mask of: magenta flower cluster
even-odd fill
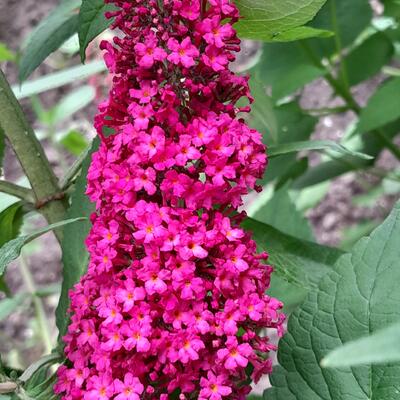
[[[257,254],[255,241],[239,226],[246,214],[238,212],[243,196],[251,189],[257,189],[256,180],[262,177],[266,163],[266,153],[259,133],[249,128],[238,114],[249,110],[249,106],[240,108],[237,103],[243,96],[251,102],[247,78],[236,75],[228,68],[240,43],[231,25],[239,19],[238,10],[230,0],[115,0],[114,25],[122,34],[114,38],[114,43],[102,42],[106,63],[113,76],[113,85],[108,100],[101,104],[95,124],[101,138],[101,147],[94,155],[88,175],[88,195],[96,204],[97,211],[92,217],[93,226],[87,241],[90,258],[88,271],[71,293],[71,324],[65,337],[67,362],[59,370],[55,390],[64,400],[209,399],[244,399],[250,390],[250,382],[271,371],[270,352],[276,348],[269,340],[265,328],[275,328],[281,335],[284,316],[280,311],[282,303],[266,294],[272,268],[266,264],[267,254]]]

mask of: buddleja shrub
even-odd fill
[[[250,382],[272,371],[269,353],[276,349],[262,328],[275,328],[281,335],[284,315],[279,312],[282,303],[266,294],[272,268],[266,264],[267,253],[257,254],[255,241],[238,226],[246,215],[237,211],[249,189],[259,189],[255,181],[263,176],[266,163],[266,153],[259,133],[249,128],[237,114],[249,111],[249,106],[238,108],[237,101],[244,96],[251,102],[247,78],[236,76],[228,67],[240,43],[232,26],[239,18],[238,9],[229,0],[212,0],[127,2],[116,0],[117,10],[107,16],[116,18],[113,27],[124,33],[109,42],[102,42],[108,69],[114,76],[109,98],[101,104],[95,123],[102,143],[89,168],[87,193],[98,209],[92,216],[93,227],[87,240],[90,258],[88,271],[71,293],[72,320],[65,339],[68,362],[59,369],[55,390],[64,400],[77,399],[166,399],[178,390],[181,399],[244,399],[251,389]],[[111,128],[114,133],[106,138],[103,127]]]

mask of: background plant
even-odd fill
[[[240,37],[263,41],[241,72],[250,74],[255,103],[248,122],[262,132],[269,147],[270,164],[263,182],[268,188],[260,197],[249,199],[248,210],[251,217],[245,223],[246,228],[253,230],[259,246],[268,250],[276,270],[270,293],[284,301],[290,316],[287,335],[280,345],[278,366],[271,379],[273,387],[264,393],[265,399],[344,399],[352,397],[388,399],[397,398],[396,379],[399,375],[396,365],[363,366],[351,369],[324,369],[318,364],[329,352],[344,343],[378,332],[368,343],[388,342],[394,330],[380,331],[399,320],[397,287],[399,260],[399,207],[395,207],[388,219],[367,239],[358,239],[374,230],[380,221],[363,221],[347,233],[347,239],[338,249],[320,246],[305,218],[305,213],[316,206],[326,194],[332,179],[354,171],[365,191],[353,201],[367,205],[374,204],[386,193],[398,198],[400,175],[398,169],[382,170],[379,161],[386,152],[399,161],[400,152],[396,138],[400,124],[400,71],[398,67],[400,3],[396,0],[382,1],[383,14],[375,15],[367,0],[240,0],[236,0],[244,18],[237,26]],[[0,393],[3,398],[51,398],[53,379],[51,365],[60,361],[59,350],[50,332],[43,297],[59,291],[59,287],[36,287],[30,268],[31,245],[23,246],[48,230],[53,228],[62,249],[63,278],[56,318],[60,333],[66,332],[67,291],[85,271],[87,258],[84,242],[89,226],[87,218],[92,208],[84,195],[85,179],[91,148],[95,148],[79,130],[64,127],[66,119],[93,101],[96,90],[87,80],[104,70],[103,61],[96,60],[66,68],[37,79],[29,78],[36,68],[69,40],[70,56],[74,35],[79,34],[80,56],[84,62],[87,45],[109,25],[102,14],[110,8],[101,0],[61,1],[29,36],[17,55],[4,44],[0,45],[0,61],[18,64],[20,84],[10,89],[2,73],[0,80],[0,155],[7,144],[17,155],[27,179],[19,182],[0,181],[0,191],[14,197],[3,197],[0,219],[0,287],[4,294],[0,304],[0,319],[8,317],[17,310],[32,304],[35,311],[35,324],[45,356],[24,372],[10,366],[10,359],[0,367]],[[337,141],[321,140],[314,135],[317,124],[331,118],[334,122],[337,115],[350,115],[346,134]],[[332,96],[317,108],[307,105],[306,87],[315,80],[324,81],[331,89]],[[27,291],[15,293],[7,287],[6,267],[22,250],[19,266]],[[83,83],[52,107],[44,106],[41,94],[78,80]],[[62,156],[62,174],[53,172],[39,141],[50,143]],[[16,101],[29,98],[39,129],[34,132]],[[362,82],[376,82],[372,96],[367,100],[358,95]],[[382,350],[379,357],[364,359],[363,363],[394,361],[393,353]],[[38,215],[42,215],[49,225],[42,231],[36,231]],[[345,365],[358,364],[356,353],[347,352]],[[389,376],[378,385],[367,384],[368,377],[375,379],[382,375]],[[338,365],[327,356],[325,365]]]

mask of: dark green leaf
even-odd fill
[[[394,49],[393,45],[389,39],[384,33],[378,32],[367,39],[359,46],[352,50],[345,60],[348,74],[348,79],[351,86],[355,85],[373,76],[379,72],[383,66],[389,62],[393,54]]]
[[[372,10],[368,1],[364,0],[328,0],[313,20],[309,25],[318,29],[324,29],[334,31],[339,35],[340,41],[342,47],[348,47],[369,24],[372,18]],[[335,37],[322,40],[311,39],[309,42],[314,51],[321,56],[329,56],[337,52]],[[337,25],[338,30],[334,29]]]
[[[400,324],[397,323],[368,336],[349,342],[329,353],[321,362],[322,367],[345,367],[366,364],[373,364],[400,361],[400,346],[399,342],[400,334]]]
[[[84,220],[84,218],[75,218],[73,219],[69,219],[52,224],[44,228],[27,235],[21,236],[6,243],[0,248],[0,276],[4,274],[6,268],[9,263],[19,257],[21,251],[23,246],[44,234],[50,231],[64,226],[75,222]]]
[[[377,90],[369,100],[367,106],[362,110],[357,130],[362,133],[376,129],[400,118],[400,78],[395,78],[386,82],[380,87]]]
[[[398,0],[382,0],[382,2],[384,5],[384,11],[385,15],[396,18],[400,18],[400,1]]]
[[[322,369],[319,363],[323,357],[342,344],[379,331],[382,327],[397,322],[400,318],[400,292],[397,285],[400,280],[400,203],[398,203],[386,221],[368,237],[359,241],[350,254],[343,255],[337,262],[331,272],[325,275],[320,282],[317,290],[310,291],[308,298],[289,318],[288,331],[280,343],[278,355],[280,366],[276,368],[271,377],[273,388],[265,392],[264,400],[365,400],[376,399],[382,400],[399,399],[398,378],[400,371],[400,364],[372,365],[352,368],[330,369]]]
[[[0,214],[0,247],[4,245],[7,242],[15,238],[19,234],[23,221],[24,211],[23,202],[16,202],[4,210]],[[9,289],[5,280],[4,281],[4,276],[0,276],[0,291],[5,293],[8,295],[10,294]]]
[[[4,210],[0,214],[0,247],[2,246],[7,242],[15,238],[19,233],[22,225],[24,212],[23,206],[23,202],[16,202]]]
[[[271,132],[261,130],[264,134],[264,142],[268,144],[279,143],[288,143],[292,141],[303,140],[307,140],[312,133],[317,122],[316,118],[303,113],[299,106],[296,102],[291,102],[275,108],[273,110],[277,125],[276,137],[273,137]],[[269,182],[277,178],[280,178],[289,173],[295,166],[297,162],[296,154],[289,154],[271,159],[262,182]],[[255,97],[257,103],[259,98]],[[259,129],[258,125],[253,127]]]
[[[327,140],[315,140],[313,141],[293,142],[270,146],[268,149],[268,154],[270,158],[285,154],[302,151],[329,150],[342,154],[353,155],[351,156],[369,160],[374,158],[366,154],[361,153],[348,149],[340,144],[333,141]]]
[[[310,225],[304,216],[297,210],[295,205],[289,195],[287,186],[276,191],[273,197],[255,213],[254,218],[258,221],[268,224],[286,234],[302,239],[313,241],[314,239]]]
[[[86,271],[89,257],[85,244],[85,240],[91,227],[91,221],[87,220],[81,225],[79,230],[73,229],[67,226],[64,231],[64,237],[62,245],[63,275],[62,291],[56,313],[56,322],[59,330],[60,338],[65,334],[69,319],[67,313],[69,302],[68,292]],[[99,142],[97,139],[93,142],[92,150],[87,156],[82,167],[81,173],[76,182],[74,192],[71,197],[71,205],[67,213],[67,218],[85,217],[89,217],[94,210],[94,206],[85,194],[87,173],[93,152],[98,148]]]
[[[84,62],[86,56],[85,52],[87,47],[92,40],[110,26],[114,19],[105,19],[105,12],[116,9],[113,4],[105,4],[103,0],[83,0],[79,15],[79,30],[78,28],[80,47],[80,53],[82,62]]]
[[[62,3],[45,18],[34,30],[29,37],[27,42],[23,50],[22,56],[19,63],[19,76],[20,82],[25,81],[30,74],[47,58],[47,56],[56,50],[77,31],[78,25],[78,15],[77,10],[82,0],[72,0],[67,2]]]
[[[267,251],[270,256],[269,261],[274,267],[277,274],[290,283],[308,289],[316,286],[321,278],[330,271],[331,267],[343,253],[338,249],[323,246],[287,235],[268,225],[249,218],[243,223],[243,227],[247,230],[253,232],[253,237],[261,251]]]
[[[326,0],[271,0],[267,1],[263,0],[236,0],[236,3],[240,10],[242,18],[235,26],[240,36],[243,37],[258,40],[271,40],[276,36],[281,33],[303,25],[312,19],[322,6]]]
[[[308,57],[307,53],[299,43],[295,42],[293,43],[272,43],[264,44],[263,49],[263,53],[259,62],[255,68],[251,72],[254,77],[265,85],[272,87],[272,96],[274,100],[278,100],[293,93],[304,85],[325,74],[326,70],[315,65],[312,60]]]

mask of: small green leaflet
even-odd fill
[[[333,151],[340,154],[349,155],[363,159],[368,160],[373,159],[373,157],[369,155],[355,151],[349,149],[338,143],[332,141],[326,140],[316,140],[314,141],[293,142],[270,146],[267,152],[270,158],[285,154],[302,151],[329,150]]]
[[[5,243],[0,249],[0,275],[1,277],[4,273],[8,264],[12,261],[19,257],[23,246],[44,234],[50,231],[55,229],[60,228],[66,225],[85,220],[87,218],[75,218],[58,222],[50,225],[44,228],[30,234],[18,237]]]
[[[80,47],[80,54],[82,62],[85,61],[86,54],[86,49],[90,42],[107,28],[113,21],[113,19],[105,19],[105,12],[117,9],[113,4],[105,4],[104,0],[83,0],[79,15],[79,26],[78,30]]]

